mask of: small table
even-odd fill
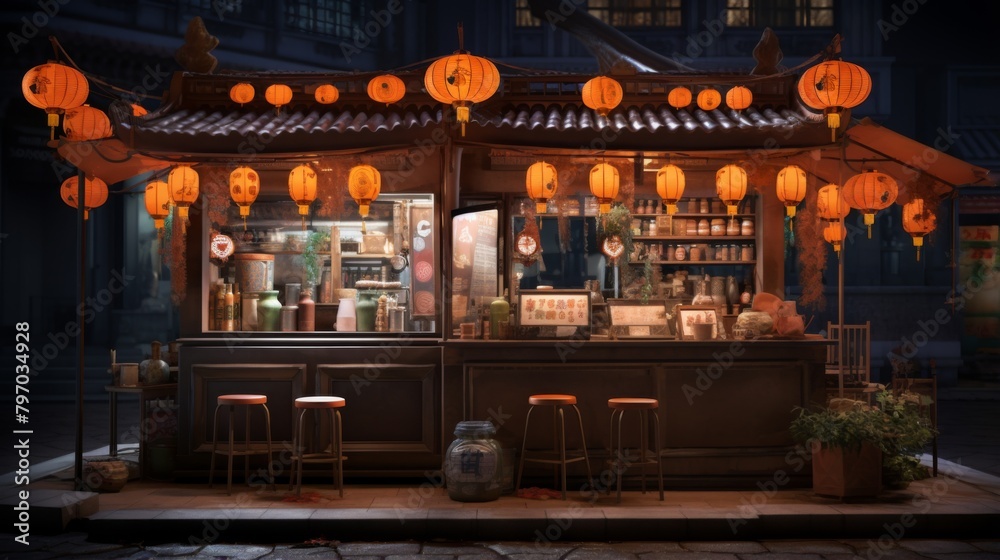
[[[138,394],[140,407],[139,424],[139,474],[141,479],[145,470],[144,465],[146,454],[146,446],[148,438],[148,432],[145,422],[147,414],[147,400],[166,397],[177,397],[177,383],[168,384],[127,386],[108,385],[104,388],[109,394],[109,423],[110,431],[109,454],[113,458],[118,456],[118,434],[117,430],[118,418],[118,395],[123,393],[128,394]]]

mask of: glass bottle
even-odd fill
[[[233,308],[234,330],[243,330],[242,321],[242,296],[239,283],[233,283]]]
[[[212,330],[224,330],[225,308],[225,284],[220,281],[217,286],[217,290],[215,296],[215,322]]]
[[[222,329],[224,331],[234,331],[234,296],[232,284],[225,284],[224,305],[224,313]]]
[[[500,323],[509,319],[510,306],[506,298],[506,289],[504,297],[496,298],[490,305],[490,331],[491,339],[498,340],[501,338]]]

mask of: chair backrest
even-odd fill
[[[828,322],[828,339],[838,341],[837,345],[832,345],[828,348],[827,365],[836,365],[843,363],[843,374],[864,384],[870,383],[870,321],[863,324],[851,325],[845,324],[841,332],[841,325]]]

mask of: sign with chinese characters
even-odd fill
[[[591,292],[587,290],[558,290],[545,289],[541,290],[520,290],[518,301],[518,323],[522,336],[533,338],[578,338],[589,339],[591,328]],[[527,330],[538,331],[532,335],[527,334]]]
[[[963,242],[996,242],[1000,237],[1000,226],[963,226],[959,228],[960,235],[959,240]]]

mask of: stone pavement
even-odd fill
[[[100,559],[157,557],[248,560],[263,559],[330,558],[365,560],[385,559],[390,560],[482,560],[507,558],[517,560],[765,560],[917,560],[921,559],[966,560],[1000,558],[1000,540],[957,541],[953,540],[835,540],[813,541],[794,540],[709,542],[705,541],[596,543],[566,542],[543,544],[532,542],[402,542],[398,543],[315,541],[293,544],[262,545],[218,544],[203,545],[169,544],[147,546],[88,543],[84,533],[67,533],[57,536],[33,538],[29,548],[5,539],[0,545],[0,557],[21,559],[74,558]]]

